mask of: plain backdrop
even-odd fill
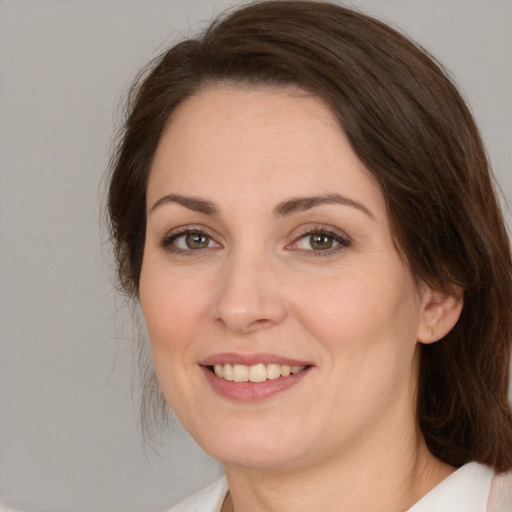
[[[110,281],[112,275],[100,217],[101,179],[107,164],[111,141],[118,122],[121,97],[137,70],[160,49],[204,26],[211,17],[236,1],[203,0],[0,0],[0,504],[0,509],[25,511],[144,512],[162,510],[220,475],[220,467],[201,453],[181,430],[175,429],[157,453],[143,446],[130,384],[132,365],[130,326],[116,310],[118,303]],[[473,109],[506,196],[510,197],[512,186],[512,0],[356,0],[350,3],[403,29],[433,53],[449,68]]]

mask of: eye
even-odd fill
[[[199,230],[188,230],[188,231],[172,234],[168,236],[162,241],[161,245],[172,250],[181,251],[190,251],[211,248],[215,248],[220,246],[206,233]]]
[[[300,250],[319,253],[320,252],[332,252],[350,245],[350,241],[339,234],[323,230],[311,231],[303,235],[294,242],[293,247]]]

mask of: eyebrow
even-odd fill
[[[157,208],[165,204],[172,203],[176,203],[181,205],[190,210],[209,215],[213,215],[219,213],[219,208],[212,202],[200,197],[185,196],[177,194],[168,194],[156,201],[151,208],[149,212],[153,212]]]
[[[274,208],[274,215],[279,217],[292,215],[292,214],[308,210],[324,204],[338,204],[354,208],[364,213],[373,220],[375,220],[374,216],[368,208],[361,203],[340,194],[325,194],[321,195],[293,198],[280,203]],[[204,198],[191,196],[185,196],[177,194],[168,194],[156,201],[151,208],[150,212],[165,204],[174,203],[181,205],[190,210],[209,215],[219,214],[220,208],[212,202]]]
[[[340,194],[327,194],[323,195],[319,195],[306,197],[293,198],[277,205],[274,210],[275,216],[287,216],[295,213],[300,212],[325,204],[338,204],[351,207],[361,211],[373,220],[375,220],[374,216],[368,208],[361,203]]]

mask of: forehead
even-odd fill
[[[322,100],[300,89],[293,87],[256,87],[216,86],[204,89],[181,104],[170,120],[161,138],[152,166],[148,188],[148,200],[156,199],[158,194],[163,192],[207,194],[220,192],[251,195],[259,191],[270,197],[279,193],[290,196],[301,195],[305,192],[328,193],[336,192],[366,195],[366,200],[379,207],[384,207],[384,200],[376,180],[354,153],[336,117]]]

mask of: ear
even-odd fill
[[[416,339],[420,342],[426,344],[434,343],[444,337],[456,324],[460,316],[463,307],[462,290],[456,289],[450,294],[426,288],[424,292],[421,320],[419,324]]]

